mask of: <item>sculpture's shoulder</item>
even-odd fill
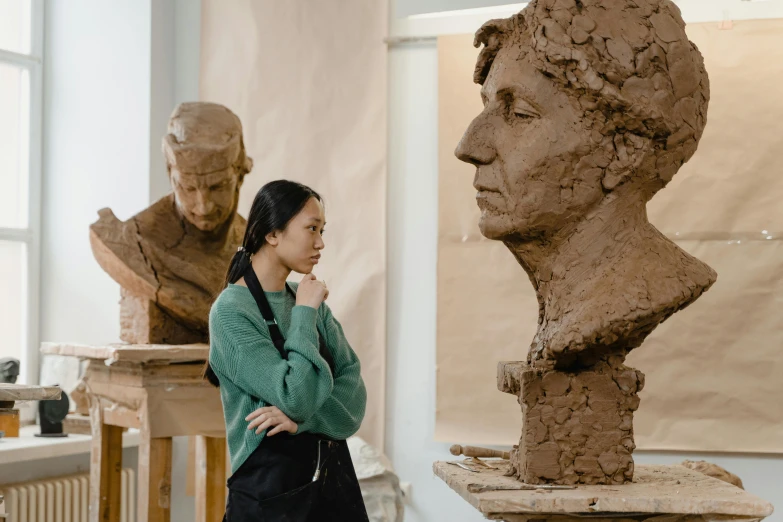
[[[170,199],[164,198],[125,221],[118,219],[109,207],[98,211],[99,219],[90,226],[90,241],[94,257],[104,271],[122,287],[130,291],[135,295],[154,299],[159,283],[149,260],[145,257],[141,242],[146,238],[148,230],[163,230],[166,222],[172,220]]]
[[[139,234],[145,242],[165,248],[180,241],[185,231],[183,219],[177,211],[173,194],[168,194],[134,216],[129,221],[135,222]]]

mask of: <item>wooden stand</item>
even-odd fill
[[[201,378],[202,366],[208,354],[207,345],[114,345],[103,347],[45,344],[42,353],[75,356],[91,359],[84,376],[89,402],[93,437],[91,457],[90,500],[90,522],[119,522],[119,491],[122,454],[121,435],[123,427],[140,429],[137,499],[137,522],[166,522],[170,520],[171,498],[172,436],[197,436],[204,464],[197,466],[197,522],[220,522],[225,509],[226,466],[225,449],[225,428],[219,392]]]
[[[621,522],[661,520],[661,522],[758,521],[770,515],[774,509],[771,504],[733,485],[678,465],[665,466],[637,465],[634,482],[621,485],[581,485],[566,489],[546,489],[560,486],[524,484],[504,475],[510,463],[501,461],[486,461],[490,467],[467,471],[448,462],[436,462],[433,467],[435,474],[488,519],[512,522],[551,521],[566,522]]]

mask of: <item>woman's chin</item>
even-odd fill
[[[292,268],[293,271],[304,275],[312,272],[316,264],[311,261],[308,261],[296,266]]]

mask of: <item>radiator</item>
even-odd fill
[[[6,515],[6,522],[87,522],[89,507],[89,473],[25,483],[4,485],[0,486],[0,495],[4,495],[4,507]],[[121,474],[121,522],[136,522],[136,490],[135,471],[130,468],[123,468]]]

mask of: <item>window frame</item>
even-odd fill
[[[20,357],[21,372],[18,382],[29,384],[39,384],[40,295],[41,219],[43,112],[44,0],[31,0],[30,33],[31,42],[29,55],[0,49],[0,64],[7,64],[27,70],[29,75],[29,148],[28,155],[27,226],[23,228],[0,228],[0,241],[26,244],[25,269],[25,283],[22,342]]]

